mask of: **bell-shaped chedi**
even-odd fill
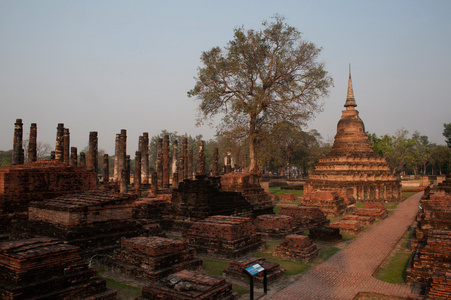
[[[355,108],[357,105],[355,100],[352,86],[351,73],[349,69],[349,75],[347,97],[345,105],[346,110],[342,111],[342,116],[337,125],[337,131],[332,149],[324,159],[320,159],[304,188],[306,194],[318,190],[345,190],[348,195],[352,195],[357,202],[369,202],[389,200],[399,200],[401,195],[401,186],[399,180],[391,172],[385,158],[379,157],[371,147],[369,140],[365,132],[364,122],[359,118],[359,113]]]

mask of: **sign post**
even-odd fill
[[[253,265],[248,267],[243,270],[244,273],[248,275],[250,284],[250,300],[254,300],[254,292],[253,285],[254,287],[253,281],[255,275],[263,271],[264,277],[263,283],[264,287],[264,294],[267,294],[267,271],[259,264],[255,264]]]

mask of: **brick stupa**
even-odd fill
[[[344,190],[349,193],[351,193],[357,202],[378,202],[386,200],[399,200],[401,196],[401,186],[399,181],[391,172],[385,158],[379,157],[371,147],[369,140],[365,132],[364,122],[359,118],[359,113],[355,108],[357,105],[354,97],[351,78],[351,73],[349,70],[349,76],[347,98],[345,104],[346,110],[342,111],[342,116],[337,125],[337,131],[332,149],[324,159],[320,159],[304,188],[306,194],[310,193],[316,190]]]

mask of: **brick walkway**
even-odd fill
[[[410,287],[406,285],[391,284],[377,280],[372,275],[404,234],[408,228],[413,222],[418,211],[418,206],[422,193],[417,193],[399,204],[395,211],[387,218],[359,236],[343,249],[323,263],[312,269],[294,283],[274,295],[265,298],[270,299],[338,299],[348,300],[353,299],[358,292],[372,292],[395,296],[406,296],[410,291]]]

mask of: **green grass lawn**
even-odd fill
[[[305,193],[301,190],[289,190],[283,189],[285,190],[280,189],[280,187],[272,187],[269,189],[270,193],[276,195],[280,197],[284,194],[294,194],[295,197],[301,196]]]
[[[417,193],[418,192],[402,192],[402,198],[407,198]]]
[[[212,259],[203,258],[203,269],[208,275],[217,276],[222,276],[223,270],[227,268],[228,268],[229,263],[225,261],[221,261]]]
[[[408,231],[406,233],[398,243],[387,258],[381,265],[375,273],[374,277],[379,280],[391,283],[400,284],[404,284],[406,281],[406,271],[408,263],[410,259],[411,253],[406,247],[408,239],[412,232]]]
[[[106,284],[109,289],[116,290],[117,292],[117,299],[120,300],[124,300],[135,299],[135,298],[140,296],[141,294],[141,288],[125,284],[104,276],[105,270],[105,268],[100,268],[96,271],[98,272],[98,276],[106,280]]]

